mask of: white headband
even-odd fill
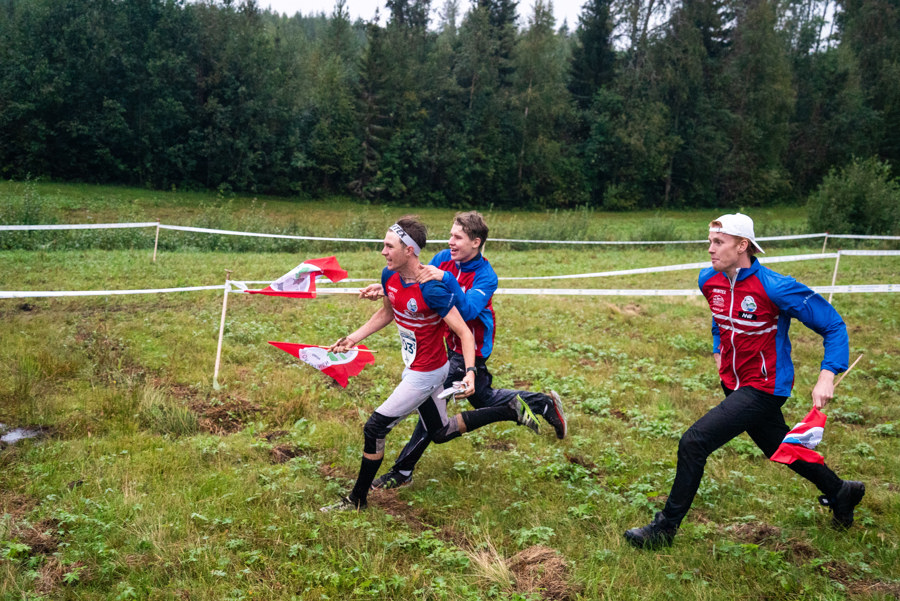
[[[411,247],[417,257],[420,255],[421,249],[409,234],[399,225],[395,223],[388,229],[398,235],[401,241],[407,246]]]

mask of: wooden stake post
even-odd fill
[[[220,325],[213,380],[213,388],[217,390],[221,388],[218,382],[218,375],[220,366],[221,354],[222,348],[228,296],[230,289],[231,270],[225,270],[226,274],[226,279],[224,287],[223,304]]]

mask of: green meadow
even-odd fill
[[[510,423],[494,424],[448,444],[429,447],[409,487],[371,494],[368,511],[335,515],[317,511],[351,487],[360,463],[363,422],[398,383],[402,365],[393,326],[366,340],[377,360],[343,388],[266,341],[329,344],[366,320],[376,306],[349,293],[302,300],[230,294],[218,388],[212,380],[223,300],[222,290],[147,295],[0,299],[0,421],[7,429],[26,427],[40,435],[0,447],[0,599],[308,600],[331,599],[537,600],[640,599],[893,599],[900,596],[900,363],[900,294],[836,294],[833,301],[849,327],[852,359],[864,355],[837,390],[820,450],[839,476],[865,481],[868,490],[849,532],[835,531],[814,487],[783,466],[768,462],[744,434],[712,455],[696,501],[672,547],[658,552],[637,551],[624,543],[623,530],[647,523],[663,505],[674,475],[678,436],[722,397],[710,351],[709,310],[700,297],[496,295],[498,327],[492,365],[495,386],[560,392],[569,417],[569,437],[560,442],[542,420],[540,435]],[[0,233],[0,290],[117,290],[223,284],[228,269],[235,280],[274,280],[304,259],[335,254],[352,278],[376,280],[384,264],[377,244],[292,241],[161,231],[157,259],[151,262],[156,228],[143,229]],[[396,217],[411,212],[421,215],[432,231],[425,257],[443,248],[453,210],[241,197],[43,183],[0,182],[0,223],[100,223],[142,221],[297,235],[379,238]],[[487,253],[505,288],[691,289],[698,270],[571,280],[503,281],[503,277],[575,274],[705,261],[706,245],[558,246],[488,242]],[[496,238],[591,240],[685,240],[705,238],[707,221],[736,207],[702,211],[629,213],[485,211]],[[790,425],[806,415],[822,352],[819,336],[794,323],[795,394],[783,407]],[[900,257],[841,257],[838,284],[898,284]],[[808,232],[803,207],[745,210],[757,220],[757,236]],[[772,265],[812,286],[831,284],[834,259]],[[822,240],[765,243],[768,256],[821,252]],[[409,417],[388,436],[385,471],[415,426]],[[845,248],[899,248],[842,241]]]

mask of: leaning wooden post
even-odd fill
[[[160,223],[159,218],[157,221],[155,241],[154,246],[153,257],[152,262],[154,262],[155,264],[156,259],[158,244],[159,235],[160,227]]]
[[[822,253],[825,253],[826,248],[828,240],[828,232],[825,232],[824,240],[822,249]]]
[[[227,300],[231,285],[230,282],[231,270],[225,270],[226,274],[226,279],[224,288],[222,314],[221,315],[220,326],[214,371],[213,384],[214,389],[218,390],[220,387],[217,377],[219,372],[222,346],[227,307]]]
[[[832,282],[831,284],[832,288],[835,286],[839,263],[840,260],[841,250],[838,250],[837,255],[836,261],[834,269]],[[829,293],[828,302],[831,303],[832,298],[833,294],[833,290]]]

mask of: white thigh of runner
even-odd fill
[[[427,372],[421,372],[404,369],[401,381],[385,402],[376,409],[378,413],[387,417],[396,417],[397,419],[392,423],[392,427],[408,415],[418,409],[419,406],[431,397],[437,406],[443,424],[447,424],[446,405],[446,400],[435,398],[443,389],[443,384],[449,372],[449,363],[445,363],[441,368]]]

